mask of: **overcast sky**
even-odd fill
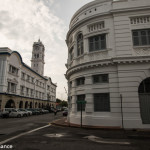
[[[57,93],[56,97],[62,99],[66,100],[67,95],[66,95],[64,87],[67,89],[67,81],[64,76],[66,69],[65,64],[67,61],[67,47],[65,41],[68,28],[70,20],[74,13],[82,6],[87,3],[93,0],[0,0],[0,47],[9,47],[10,49],[18,51],[21,55],[25,63],[30,66],[31,64],[30,60],[31,60],[33,42],[38,41],[39,37],[45,46],[45,70],[44,75],[51,77],[53,82],[57,84]]]

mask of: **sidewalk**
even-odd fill
[[[52,124],[57,126],[61,126],[68,127],[66,126],[71,127],[76,127],[80,128],[81,126],[77,124],[68,123],[67,120],[67,118],[65,117],[62,118],[54,121],[53,120]],[[83,128],[92,129],[105,129],[107,128],[105,127],[89,126],[83,125],[82,126]],[[114,127],[116,128],[109,127],[111,128],[108,127],[107,129],[120,129],[119,127]]]
[[[63,118],[53,121],[52,124],[58,126],[62,126],[66,127],[69,126],[69,122],[68,124],[67,119],[68,118],[64,117]]]
[[[87,126],[83,126],[83,129],[95,130],[105,132],[106,135],[107,133],[109,137],[110,132],[112,134],[116,134],[116,131],[121,133],[123,135],[121,136],[127,137],[133,139],[150,139],[150,130],[125,130],[121,129],[109,128],[110,129],[106,128],[108,129],[104,128],[98,128]],[[68,118],[64,117],[63,118],[56,120],[52,122],[52,125],[58,126],[69,127],[73,127],[80,128],[81,130],[80,125],[73,124],[69,124],[67,121],[67,119]]]

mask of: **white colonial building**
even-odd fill
[[[45,50],[44,46],[40,40],[39,41],[34,43],[33,46],[32,58],[31,63],[31,67],[30,67],[24,63],[21,56],[17,51],[13,51],[8,48],[0,48],[0,109],[5,108],[12,108],[10,107],[19,108],[46,108],[55,107],[56,97],[56,86],[49,77],[43,76],[44,70],[44,54]]]
[[[150,0],[120,0],[116,1],[110,0],[96,0],[87,4],[78,10],[71,19],[70,26],[66,40],[68,48],[68,60],[66,65],[67,69],[66,76],[68,80],[70,110],[68,120],[72,124],[80,124],[80,112],[81,108],[77,101],[86,101],[86,103],[83,107],[83,125],[89,126],[121,128],[150,128]]]

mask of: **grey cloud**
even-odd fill
[[[1,35],[0,33],[1,38],[0,45],[5,45],[15,50],[19,51],[23,58],[23,61],[29,65],[30,65],[30,60],[32,52],[32,46],[33,42],[37,41],[39,37],[45,46],[46,51],[45,56],[45,75],[50,76],[53,80],[55,82],[61,83],[57,89],[60,93],[64,92],[64,86],[66,85],[66,81],[64,81],[64,74],[66,70],[65,65],[67,58],[67,53],[63,52],[67,49],[65,45],[65,37],[66,27],[65,22],[62,21],[59,16],[54,15],[49,7],[52,5],[52,2],[56,3],[58,0],[27,0],[27,2],[23,0],[22,1],[14,0],[4,0],[5,2],[4,8],[2,5],[2,2],[0,2],[1,8],[7,11],[0,11],[0,18],[2,18],[0,22],[0,29]],[[58,1],[64,1],[60,0]]]
[[[11,19],[10,15],[8,11],[0,11],[0,17],[1,21],[7,21],[11,20]]]
[[[13,38],[17,39],[23,35],[21,34],[25,32],[24,27],[24,21],[20,19],[16,19],[14,20],[8,24],[7,23],[7,27],[8,29],[6,34],[8,38]]]
[[[6,27],[9,23],[10,21],[11,23],[11,19],[12,20],[8,11],[0,11],[0,29],[2,29]]]
[[[4,26],[2,22],[0,22],[0,31],[3,27]]]

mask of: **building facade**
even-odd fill
[[[117,1],[109,0],[96,0],[87,4],[78,10],[71,19],[69,31],[68,30],[66,41],[68,48],[68,58],[66,66],[67,68],[66,77],[68,81],[69,105],[70,109],[68,119],[69,122],[73,124],[80,124],[81,105],[77,101],[84,101],[82,106],[83,114],[83,125],[100,127],[127,128],[150,128],[150,0],[121,0]]]
[[[33,70],[41,75],[45,74],[44,73],[44,67],[45,61],[44,63],[44,58],[45,54],[44,56],[45,48],[41,41],[39,40],[38,42],[34,42],[33,47],[32,56],[31,63],[31,67]]]
[[[30,67],[23,62],[21,56],[17,51],[13,51],[8,48],[0,48],[0,109],[5,108],[46,108],[55,107],[56,97],[56,86],[49,77],[43,76],[44,68],[44,46],[40,40],[39,41],[34,43],[33,46],[32,58],[31,63],[31,67]]]

